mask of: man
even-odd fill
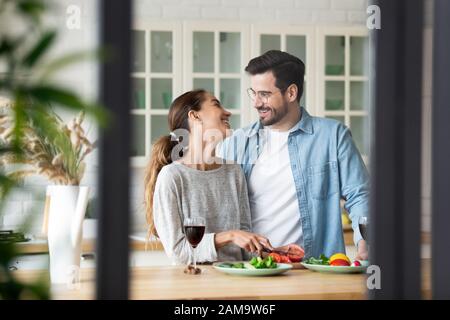
[[[357,259],[366,260],[368,256],[366,241],[362,238],[358,225],[358,218],[368,214],[369,178],[367,170],[351,136],[350,130],[341,123],[335,120],[310,116],[305,109],[298,105],[303,92],[304,72],[304,64],[300,59],[284,52],[273,50],[251,60],[245,70],[250,75],[251,83],[248,93],[259,116],[259,121],[245,128],[238,130],[224,142],[220,151],[221,156],[241,164],[247,180],[252,218],[252,227],[254,232],[268,237],[274,247],[290,244],[296,244],[304,248],[306,258],[323,254],[328,256],[345,250],[342,228],[340,202],[342,197],[345,201],[345,208],[349,212],[354,232],[354,241],[357,248]]]

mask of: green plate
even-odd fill
[[[365,273],[367,268],[367,266],[359,266],[355,267],[349,266],[339,266],[319,265],[303,263],[303,261],[301,264],[308,269],[313,271],[327,273],[341,273],[345,274],[354,273]]]
[[[288,264],[281,263],[277,263],[277,268],[272,269],[268,268],[260,269],[248,269],[246,268],[242,269],[226,267],[220,266],[228,263],[234,264],[239,262],[248,263],[247,261],[232,261],[230,262],[217,262],[213,264],[213,268],[221,272],[228,274],[242,276],[267,276],[280,274],[288,271],[292,269],[292,265]]]

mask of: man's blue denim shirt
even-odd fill
[[[345,246],[343,236],[340,203],[342,197],[345,201],[345,208],[349,212],[354,232],[353,240],[356,246],[362,238],[358,225],[358,218],[369,214],[369,174],[348,128],[337,120],[310,116],[305,109],[301,108],[301,119],[292,129],[288,137],[288,147],[291,166],[295,184],[303,232],[303,244],[299,244],[305,249],[305,257],[317,257],[321,254],[328,256],[338,252],[345,253]],[[236,130],[231,137],[227,138],[219,148],[219,155],[225,159],[233,161],[240,164],[248,181],[253,167],[261,152],[264,139],[261,130],[265,128],[259,121],[247,127]]]

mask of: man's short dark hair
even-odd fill
[[[284,93],[291,84],[295,84],[298,89],[297,102],[299,102],[303,93],[303,89],[305,69],[304,63],[298,58],[286,52],[275,50],[271,50],[258,57],[251,59],[244,70],[251,75],[261,74],[271,70],[276,80],[275,85]]]

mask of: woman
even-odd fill
[[[168,255],[175,263],[185,264],[191,261],[191,249],[183,230],[183,221],[190,216],[201,216],[205,218],[206,224],[204,237],[197,247],[197,261],[202,262],[233,260],[242,260],[246,258],[245,251],[250,252],[262,251],[263,247],[272,248],[267,238],[250,232],[250,214],[246,182],[240,167],[236,164],[223,164],[221,159],[215,157],[215,147],[230,131],[229,117],[231,113],[225,110],[214,96],[203,90],[197,90],[184,93],[173,101],[168,114],[170,134],[159,138],[153,146],[151,159],[147,169],[145,180],[145,193],[146,215],[150,234],[159,237]]]

